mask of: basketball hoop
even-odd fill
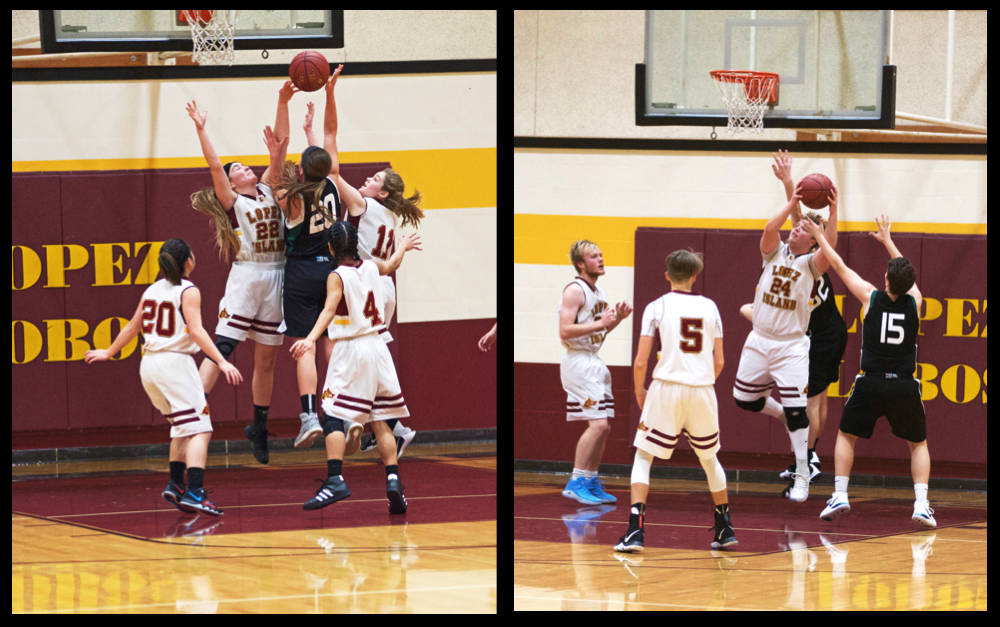
[[[752,130],[760,134],[763,128],[763,115],[766,107],[776,101],[776,92],[779,81],[779,74],[766,72],[718,70],[710,73],[721,95],[728,112],[728,133],[733,134],[738,130]]]
[[[236,22],[236,10],[225,10],[203,11],[184,10],[180,12],[191,29],[191,34],[194,46],[192,59],[200,65],[232,65],[234,60],[234,33]]]

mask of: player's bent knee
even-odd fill
[[[805,407],[796,407],[792,408],[786,407],[784,410],[787,426],[789,431],[795,431],[800,429],[809,427],[809,422],[807,413]]]
[[[217,348],[224,358],[228,361],[240,342],[231,338],[221,336],[217,336],[214,343]]]
[[[725,473],[715,454],[708,457],[699,457],[699,460],[705,472],[710,492],[718,492],[726,489],[727,485]]]
[[[758,412],[762,411],[766,403],[766,398],[762,397],[754,401],[743,401],[739,399],[734,399],[737,406],[745,410],[753,412]]]
[[[335,432],[345,433],[345,424],[343,420],[335,417],[325,416],[323,418],[322,425],[324,436],[327,436]]]

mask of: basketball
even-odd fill
[[[819,209],[827,206],[829,203],[828,197],[832,188],[832,183],[829,178],[822,174],[814,173],[808,175],[801,180],[799,186],[802,195],[801,202],[808,207],[814,209]]]
[[[305,92],[311,92],[321,89],[330,78],[330,65],[323,55],[315,51],[303,51],[294,57],[289,66],[289,76],[296,87]]]

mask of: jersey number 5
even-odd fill
[[[681,351],[688,353],[701,353],[703,345],[703,319],[698,319],[682,318],[680,321],[680,333],[682,337],[680,344]]]
[[[884,312],[882,317],[881,328],[880,342],[884,344],[898,345],[903,343],[905,331],[903,327],[894,323],[905,319],[904,314],[899,314]]]

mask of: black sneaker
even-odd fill
[[[820,458],[819,458],[815,451],[811,451],[809,457],[810,483],[822,475]],[[793,461],[787,468],[779,473],[779,478],[792,481],[796,472],[796,463]]]
[[[252,446],[252,452],[255,459],[262,464],[267,464],[269,461],[269,455],[267,442],[268,432],[266,429],[258,429],[253,425],[245,427],[244,432]]]
[[[402,514],[406,512],[407,508],[407,501],[403,491],[403,486],[398,478],[396,479],[389,479],[387,482],[387,495],[389,503],[388,505],[390,514]]]
[[[176,483],[171,479],[162,493],[163,498],[182,511],[189,511],[182,508],[179,503],[185,491],[185,487]]]
[[[336,477],[328,477],[314,497],[302,505],[304,510],[313,510],[321,508],[351,496],[351,493],[341,475]]]
[[[711,544],[711,548],[716,549],[723,549],[738,544],[738,540],[736,539],[734,530],[731,524],[728,512],[721,514],[715,511],[715,523],[713,540]]]
[[[216,506],[208,497],[205,488],[198,488],[200,489],[186,491],[178,502],[178,507],[185,511],[198,511],[213,515],[222,515],[223,511]]]
[[[360,439],[360,451],[365,452],[376,448],[377,446],[376,439],[373,433],[368,432],[364,432]]]
[[[615,551],[627,553],[635,553],[644,551],[644,532],[641,528],[630,531],[620,538],[619,542],[614,548]]]

